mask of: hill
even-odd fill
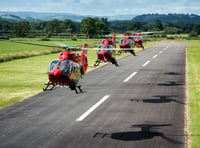
[[[200,17],[199,15],[191,14],[142,14],[144,15],[140,15],[133,18],[132,21],[145,22],[155,22],[156,20],[160,20],[161,22],[174,23],[187,23],[191,24],[191,23],[195,24],[199,24],[200,22]]]
[[[88,17],[97,17],[97,16],[93,16],[89,15],[85,16],[81,15],[77,15],[68,13],[53,13],[35,12],[0,12],[0,20],[2,20],[12,22],[20,21],[21,19],[25,19],[30,21],[35,20],[39,20],[46,21],[55,19],[62,20],[69,19],[76,22],[81,22],[82,19]],[[109,21],[116,20],[132,20],[130,19],[137,15],[117,15],[113,16],[98,16],[100,18],[108,18]],[[13,17],[14,16],[16,17]]]
[[[10,15],[4,14],[6,15],[1,15],[0,17],[0,21],[4,21],[13,22],[17,22],[21,20],[22,19],[18,16],[14,15]]]
[[[0,12],[0,20],[5,20],[6,22],[6,20],[10,22],[14,22],[19,21],[23,19],[25,19],[29,21],[37,20],[40,21],[38,20],[46,21],[56,19],[63,20],[67,18],[68,19],[70,19],[74,21],[79,21],[84,18],[84,16],[80,16],[67,13],[48,13],[32,12]],[[11,16],[16,16],[17,18],[14,17],[14,18]],[[6,18],[9,17],[9,19]],[[8,17],[5,17],[6,16]]]
[[[183,23],[196,24],[200,24],[200,17],[199,15],[191,14],[150,14],[136,15],[134,14],[128,15],[102,16],[91,16],[87,15],[87,16],[71,14],[69,13],[57,13],[31,12],[0,12],[0,21],[17,22],[23,19],[25,19],[29,21],[47,21],[55,19],[62,20],[69,19],[76,22],[81,22],[82,19],[88,17],[92,17],[107,18],[110,22],[115,24],[119,22],[135,21],[136,22],[147,22],[147,23],[151,22],[155,22],[156,20],[160,20],[161,22],[174,23]]]

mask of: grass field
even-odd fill
[[[0,62],[10,61],[12,60],[19,59],[36,56],[40,55],[44,55],[52,53],[56,53],[62,50],[58,48],[56,48],[41,46],[30,45],[17,43],[15,42],[9,42],[13,40],[14,40],[18,42],[30,43],[35,44],[47,45],[54,46],[58,46],[62,47],[66,45],[69,45],[77,47],[82,47],[83,43],[87,43],[88,44],[90,48],[95,47],[99,44],[101,40],[99,39],[80,39],[76,41],[74,41],[70,39],[65,39],[53,38],[49,41],[41,41],[41,38],[17,38],[13,39],[10,39],[10,41],[0,41]]]
[[[198,40],[194,40],[196,41],[188,41],[188,50],[187,48],[188,54],[188,80],[189,98],[188,102],[189,104],[189,127],[191,142],[191,148],[199,148],[200,146],[200,121],[199,123],[200,115],[200,41]]]
[[[63,46],[68,45],[81,47],[85,41],[85,43],[88,43],[89,47],[97,47],[98,43],[102,40],[100,39],[79,39],[76,41],[75,41],[68,39],[62,39],[54,38],[49,40],[51,41],[41,41],[41,38],[16,38],[12,39],[12,38],[9,40],[13,40],[21,42],[33,43],[45,45],[59,46]],[[0,41],[0,54],[12,54],[22,52],[28,52],[33,51],[44,50],[53,49],[50,47],[46,47],[30,45],[16,43],[14,42]]]

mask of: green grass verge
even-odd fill
[[[188,80],[189,98],[188,102],[189,104],[189,129],[191,136],[191,148],[196,148],[200,147],[200,121],[199,123],[200,115],[200,41],[198,40],[194,40],[196,41],[188,41],[188,50],[187,48],[188,53],[187,58],[188,56]]]
[[[52,59],[56,59],[58,54],[52,54],[50,55],[38,56],[30,58],[12,61],[8,62],[0,63],[0,69],[1,69],[0,73],[1,77],[0,82],[0,107],[1,107],[16,101],[24,97],[32,94],[37,92],[42,89],[42,84],[47,81],[47,75],[45,74],[47,71],[47,64],[48,66],[50,60]]]

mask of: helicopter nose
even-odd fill
[[[54,74],[55,78],[59,73],[59,70],[57,69],[55,69]]]
[[[106,51],[104,49],[102,52],[102,55],[105,55],[106,53]]]
[[[126,46],[126,42],[123,42],[124,43],[120,45],[122,46]]]

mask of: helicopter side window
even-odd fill
[[[104,46],[105,45],[101,44],[97,47],[100,48],[104,48]]]
[[[60,63],[60,70],[62,74],[67,74],[71,73],[72,69],[72,63],[73,65],[72,61],[66,60],[62,61]]]
[[[58,66],[59,62],[59,60],[55,59],[57,60],[52,60],[49,65],[48,72],[49,73],[50,73]]]
[[[75,73],[79,70],[79,65],[74,63],[72,67],[72,72]]]
[[[97,47],[100,49],[96,51],[98,55],[101,51],[101,49],[105,48],[103,47],[105,46],[101,44]]]
[[[121,46],[125,41],[125,39],[121,39],[119,43]]]

